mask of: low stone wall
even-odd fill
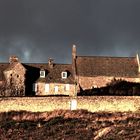
[[[67,110],[71,109],[71,101],[75,98],[69,97],[9,97],[5,98],[0,98],[0,112],[17,111],[26,110],[24,111],[39,112],[49,111],[60,110]],[[93,112],[105,111],[114,112],[119,112],[130,111],[135,112],[140,110],[140,97],[134,96],[94,96],[90,97],[78,97],[74,99],[77,101],[77,109],[84,109]]]

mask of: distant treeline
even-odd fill
[[[99,96],[97,95],[102,96],[140,96],[140,83],[129,82],[119,79],[121,80],[117,80],[116,79],[112,80],[108,85],[107,83],[107,86],[99,88],[88,89],[83,91],[82,89],[78,94],[78,96],[92,96],[94,95]]]

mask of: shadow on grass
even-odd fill
[[[121,113],[122,112],[114,113],[102,112],[96,113],[92,113],[85,110],[79,110],[73,111],[65,110],[56,110],[58,111],[48,112],[35,112],[37,113],[31,112],[21,111],[19,112],[13,111],[5,113],[6,112],[0,113],[0,139],[40,139],[44,140],[49,139],[78,139],[89,140],[94,138],[94,137],[98,139],[111,139],[109,138],[116,139],[126,139],[135,137],[135,138],[139,139],[140,133],[140,114],[138,113],[127,112]]]

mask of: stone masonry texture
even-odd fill
[[[94,96],[90,97],[46,97],[10,97],[0,98],[0,112],[17,111],[22,111],[41,112],[51,111],[58,110],[70,110],[71,106],[71,102],[73,99],[77,100],[77,110],[83,109],[86,110],[93,112],[107,111],[112,112],[122,112],[133,111],[131,112],[139,111],[140,109],[140,97],[136,96],[135,97],[131,96]]]

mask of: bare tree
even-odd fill
[[[5,96],[6,90],[6,82],[2,82],[4,83],[0,84],[0,96]]]
[[[0,85],[0,96],[4,96],[2,97],[7,96],[24,96],[25,91],[24,90],[24,85],[22,81],[19,81],[17,84],[16,81],[12,78],[10,78],[9,81],[6,82],[2,82],[4,83]]]

